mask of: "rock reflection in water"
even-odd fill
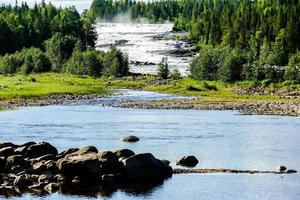
[[[148,196],[152,194],[156,189],[163,185],[163,184],[166,179],[151,179],[153,180],[137,181],[124,181],[117,184],[109,184],[97,185],[87,186],[82,185],[62,186],[58,192],[60,194],[71,196],[82,196],[90,198],[97,198],[98,196],[105,197],[111,197],[114,193],[118,191],[137,196]],[[50,194],[42,190],[22,190],[13,186],[12,188],[2,189],[0,191],[0,198],[3,197],[7,198],[16,197],[21,197],[27,194],[30,194],[32,198],[36,197],[40,198],[43,197],[46,199]]]

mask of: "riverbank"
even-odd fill
[[[0,76],[0,109],[4,109],[17,107],[36,106],[57,105],[66,102],[75,102],[100,98],[112,94],[122,88],[153,91],[162,93],[182,95],[193,98],[160,100],[147,102],[124,102],[118,106],[126,108],[161,109],[187,109],[210,110],[238,110],[246,114],[272,115],[293,116],[300,116],[300,86],[289,83],[279,83],[266,85],[266,83],[242,82],[231,84],[213,81],[198,81],[185,78],[178,80],[161,80],[154,76],[133,74],[127,77],[119,78],[106,77],[96,78],[85,76],[75,76],[64,74],[47,73],[26,76],[20,75],[9,77]]]

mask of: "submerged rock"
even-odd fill
[[[178,165],[190,167],[195,167],[198,163],[199,162],[195,156],[185,156],[178,161],[177,162],[176,164]]]
[[[126,142],[135,142],[139,141],[139,138],[138,137],[133,135],[128,135],[130,136],[126,136],[120,139],[123,141]]]

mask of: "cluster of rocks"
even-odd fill
[[[100,98],[105,97],[105,95],[95,94],[80,95],[74,94],[57,94],[55,95],[47,96],[38,98],[28,99],[23,99],[5,102],[0,103],[0,107],[5,108],[24,107],[41,106],[56,105],[65,103],[69,103],[76,102],[85,100],[91,100]]]
[[[71,188],[92,186],[99,185],[116,184],[120,182],[135,180],[151,180],[153,179],[162,180],[172,175],[172,169],[169,165],[168,161],[156,159],[151,153],[137,154],[128,149],[122,149],[114,152],[108,151],[99,152],[95,147],[91,146],[80,148],[72,148],[59,153],[55,147],[46,142],[37,143],[33,142],[29,142],[21,145],[17,145],[10,143],[0,143],[0,195],[7,195],[16,193],[33,192],[40,193],[55,192],[64,188]]]
[[[289,99],[295,99],[300,98],[300,89],[296,89],[290,88],[286,89],[278,88],[267,89],[263,88],[241,88],[233,90],[234,93],[240,95],[274,95],[278,96],[282,98]]]
[[[133,102],[123,103],[117,106],[124,108],[130,108],[153,109],[184,109],[207,110],[238,110],[245,114],[269,115],[292,116],[300,116],[300,102],[276,102],[266,101],[244,102],[197,102],[193,100],[187,99],[178,99],[176,100],[153,101],[149,102]]]

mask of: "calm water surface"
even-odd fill
[[[79,147],[89,145],[94,145],[100,150],[113,150],[121,148],[130,148],[137,153],[150,152],[159,158],[168,159],[174,164],[177,159],[185,155],[192,154],[198,157],[200,161],[199,167],[206,167],[210,168],[223,167],[242,169],[273,170],[277,165],[281,164],[300,171],[300,135],[299,131],[300,123],[299,118],[293,117],[263,116],[255,116],[241,115],[237,112],[231,111],[164,110],[120,109],[122,108],[102,107],[105,101],[101,100],[97,102],[68,105],[27,108],[0,112],[0,139],[20,144],[29,141],[47,141],[53,144],[60,150],[64,150],[70,147]],[[100,193],[92,196],[79,196],[85,198],[126,199],[258,199],[300,199],[300,174],[284,175],[243,175],[221,174],[206,174],[204,175],[175,175],[157,186],[148,188],[142,192],[133,188],[115,190],[105,195]],[[43,197],[38,197],[27,194],[17,198],[26,199],[36,198],[45,199],[70,199],[78,196],[72,196],[56,194]],[[141,138],[140,142],[134,144],[122,143],[119,138],[129,134],[133,134]],[[159,98],[160,94],[140,92],[145,99]],[[131,96],[138,96],[138,92],[128,92],[121,97],[127,99]],[[172,98],[172,96],[164,96],[161,98]]]

